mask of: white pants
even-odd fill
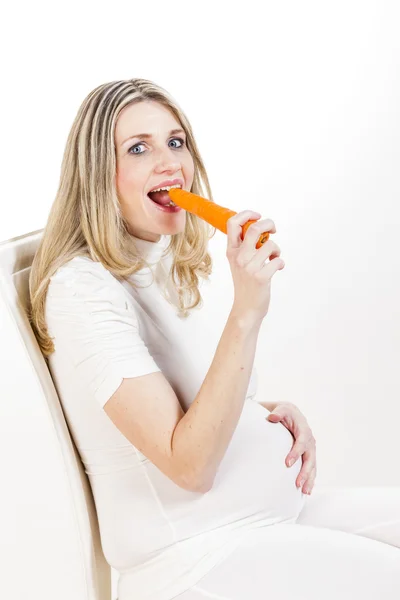
[[[400,600],[400,487],[320,488],[316,485],[295,524],[277,524],[251,532],[244,542],[189,590],[178,596],[179,600],[204,600],[208,598],[221,600]]]

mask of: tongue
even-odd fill
[[[148,196],[155,202],[161,205],[166,205],[170,203],[171,199],[168,192],[166,191],[161,191],[157,192],[149,192]]]

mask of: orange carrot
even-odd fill
[[[227,234],[227,222],[229,218],[237,214],[236,212],[223,207],[211,201],[193,193],[177,188],[171,188],[168,193],[174,203],[191,213],[201,218],[214,227],[226,234]],[[260,235],[255,248],[259,249],[269,238],[269,232],[265,232]],[[243,240],[249,226],[258,220],[250,220],[242,226],[241,240]]]

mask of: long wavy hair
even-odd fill
[[[128,278],[147,265],[135,246],[121,211],[115,182],[116,166],[116,154],[114,136],[117,119],[123,108],[129,105],[148,100],[156,101],[170,110],[186,133],[188,147],[194,162],[194,177],[191,191],[213,201],[211,189],[205,167],[196,144],[190,123],[184,113],[167,91],[149,80],[139,78],[129,80],[115,81],[101,85],[88,94],[78,110],[67,140],[62,162],[59,186],[31,268],[29,281],[30,303],[28,316],[43,355],[47,359],[55,349],[45,321],[45,302],[50,279],[61,266],[77,256],[85,256],[100,263],[120,281],[125,280],[134,285]],[[216,230],[194,215],[187,212],[185,230],[172,236],[166,252],[172,251],[173,259],[170,275],[177,291],[179,317],[185,318],[190,315],[189,310],[203,304],[199,288],[199,276],[207,280],[212,270],[212,260],[208,250],[208,240],[214,236]]]

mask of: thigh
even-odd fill
[[[307,499],[306,503],[297,519],[296,524],[313,526],[339,530],[371,538],[400,548],[400,487],[380,487],[331,488],[315,488],[311,495]]]
[[[203,600],[207,598],[218,600],[243,600],[249,598],[253,600],[286,600],[290,599],[303,600],[353,600],[358,597],[367,600],[398,600],[400,596],[400,551],[392,546],[359,536],[329,529],[304,526],[300,527],[296,524],[278,524],[250,532],[233,552],[189,590],[178,596],[179,600]]]

